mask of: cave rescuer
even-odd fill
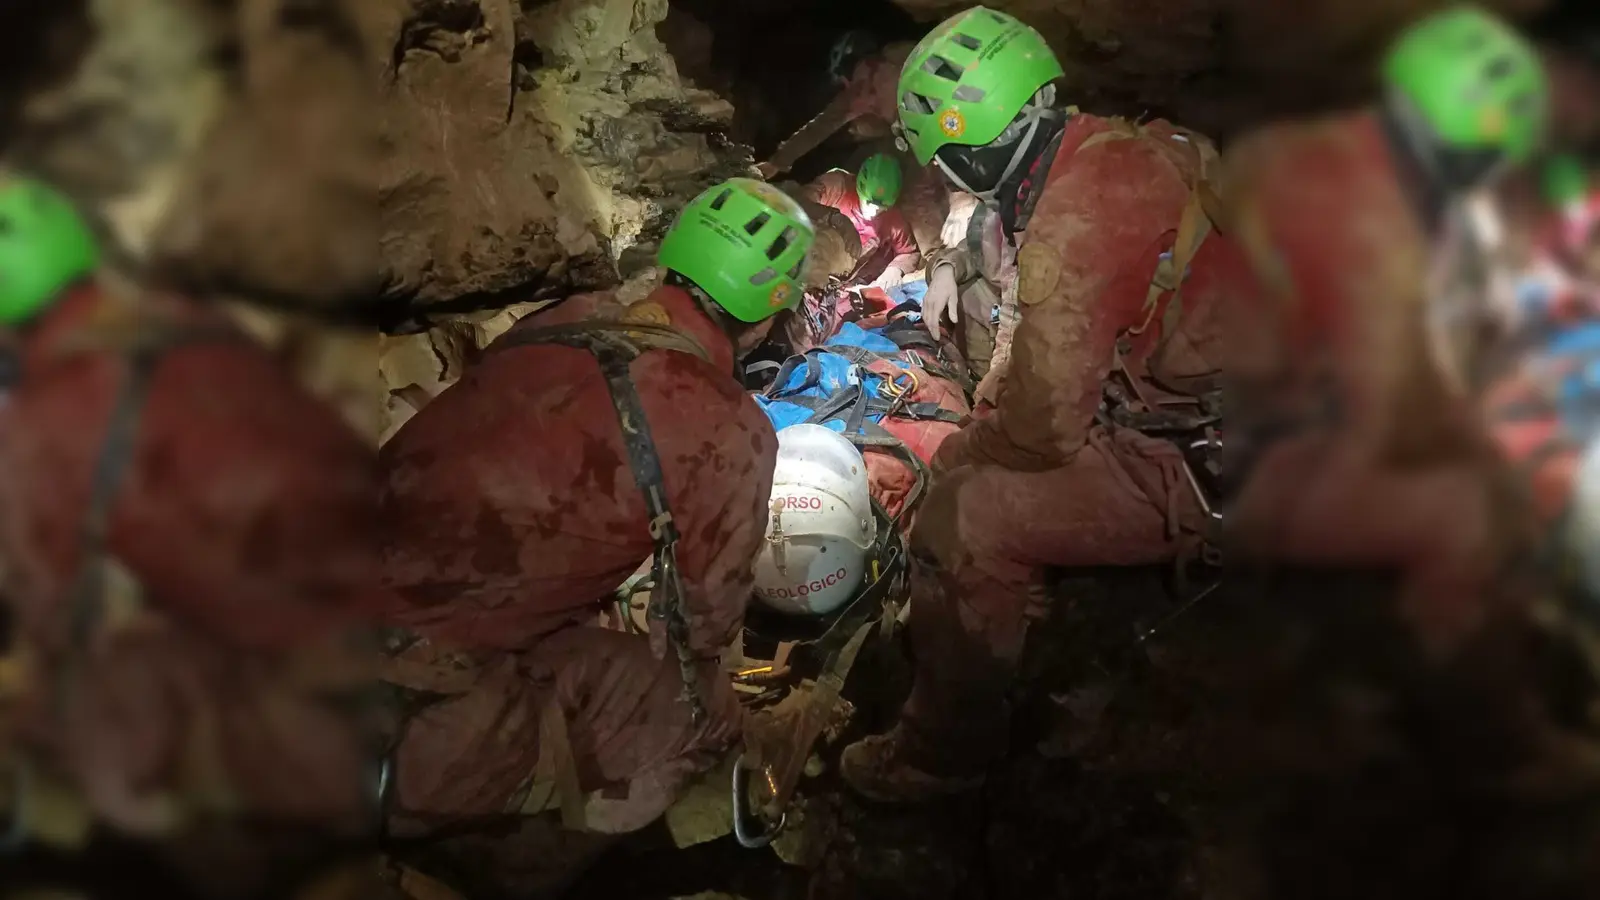
[[[1232,545],[1251,556],[1290,563],[1384,569],[1400,574],[1399,609],[1432,651],[1446,652],[1488,616],[1478,597],[1518,543],[1501,465],[1480,421],[1472,337],[1479,334],[1493,268],[1473,246],[1470,212],[1497,176],[1533,157],[1547,120],[1547,87],[1536,53],[1514,30],[1481,10],[1460,6],[1424,18],[1397,37],[1383,66],[1384,97],[1373,108],[1266,128],[1230,149],[1227,171],[1233,227],[1251,258],[1260,291],[1249,296],[1260,305],[1231,316],[1230,450],[1237,450],[1244,481],[1228,516]]]
[[[56,782],[83,799],[88,817],[151,839],[171,836],[195,815],[232,813],[360,835],[370,828],[376,795],[370,775],[375,754],[353,722],[329,707],[321,689],[360,689],[368,678],[317,685],[302,655],[360,625],[374,604],[376,487],[370,448],[332,409],[306,392],[275,359],[212,312],[179,296],[143,292],[100,272],[97,238],[64,196],[38,181],[0,173],[0,323],[4,402],[0,404],[0,590],[18,649],[29,663],[22,688],[32,702],[6,702],[29,764],[17,783]],[[30,801],[24,797],[18,830],[31,832]],[[293,683],[282,674],[294,665],[303,679]],[[0,812],[0,835],[13,832]]]
[[[880,153],[867,158],[854,177],[841,168],[825,173],[805,188],[805,199],[836,210],[850,220],[858,235],[862,248],[861,262],[857,266],[858,277],[885,289],[897,286],[920,265],[921,255],[906,219],[896,205],[900,201],[903,181],[900,163],[892,155]]]
[[[1600,453],[1600,316],[1565,327],[1525,354],[1487,390],[1484,407],[1498,445],[1519,476],[1534,516],[1540,559],[1552,566],[1561,586],[1588,592],[1594,601],[1600,601],[1600,484],[1596,458]]]
[[[914,525],[910,637],[916,662],[915,685],[894,730],[846,748],[841,774],[861,794],[883,801],[911,800],[970,787],[1004,746],[1008,720],[1006,695],[1029,621],[1044,606],[1046,566],[1143,565],[1178,559],[1207,530],[1199,497],[1186,485],[1185,460],[1177,444],[1133,427],[1170,408],[1172,427],[1198,430],[1211,415],[1220,360],[1216,323],[1221,295],[1245,273],[1243,257],[1211,229],[1205,162],[1214,155],[1207,140],[1158,120],[1139,126],[1055,105],[1053,83],[1064,71],[1040,34],[1015,18],[980,6],[945,20],[917,46],[905,64],[898,90],[903,136],[920,164],[932,161],[956,186],[985,200],[1017,242],[1019,310],[1011,368],[1001,388],[996,411],[947,439],[934,457],[935,481]]]
[[[1596,242],[1600,240],[1600,185],[1578,156],[1563,154],[1548,159],[1542,174],[1543,193],[1548,206],[1559,216],[1559,223],[1552,228],[1553,233],[1547,243],[1552,251],[1567,256],[1573,269],[1600,268],[1589,262],[1593,255]]]
[[[890,156],[897,153],[889,130],[896,119],[895,89],[902,63],[914,44],[902,41],[884,45],[870,32],[855,29],[841,36],[830,50],[828,71],[839,92],[825,109],[778,146],[770,160],[757,166],[763,177],[771,180],[783,173],[847,125],[853,135],[863,142],[861,151],[875,147]],[[922,166],[911,167],[909,157],[901,161],[905,176],[898,206],[918,247],[925,253],[935,247],[952,200],[947,184],[938,174]]]
[[[1600,315],[1600,204],[1600,187],[1591,187],[1589,177],[1578,157],[1558,154],[1547,161],[1541,174],[1546,217],[1538,229],[1532,259],[1516,279],[1514,319],[1516,327],[1526,333],[1548,332]]]
[[[386,583],[398,600],[394,623],[424,639],[396,655],[396,684],[445,697],[411,714],[395,752],[394,823],[413,830],[561,809],[564,829],[604,838],[643,827],[667,810],[686,780],[714,764],[741,735],[740,707],[717,659],[740,631],[764,531],[778,441],[771,425],[735,377],[737,359],[764,339],[775,314],[795,307],[814,228],[796,202],[765,182],[736,178],[707,190],[688,204],[662,241],[659,256],[666,282],[643,301],[601,317],[599,305],[563,304],[521,322],[495,342],[466,374],[405,424],[383,448]],[[596,615],[644,561],[654,560],[650,636],[598,628]]]

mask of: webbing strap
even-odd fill
[[[900,403],[896,401],[867,395],[863,385],[852,385],[823,398],[798,396],[778,398],[780,402],[791,404],[812,410],[813,414],[804,424],[816,424],[837,418],[844,412],[850,415],[845,427],[851,434],[859,431],[866,416],[878,416],[923,421],[937,421],[959,423],[965,419],[962,415],[932,402]]]
[[[766,396],[775,398],[782,393],[807,390],[819,386],[822,375],[820,361],[816,358],[816,354],[825,352],[824,348],[814,348],[802,354],[790,357],[779,366],[777,374],[766,392]],[[801,365],[805,365],[807,369],[806,375],[799,386],[792,388],[783,387],[793,373]]]

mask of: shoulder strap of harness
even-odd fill
[[[593,321],[528,329],[510,333],[494,346],[496,351],[519,346],[554,344],[587,350],[595,357],[606,380],[635,481],[645,501],[650,518],[649,529],[654,546],[652,565],[662,603],[652,603],[650,616],[664,619],[678,658],[683,687],[682,699],[689,704],[696,723],[704,717],[704,705],[696,687],[695,662],[688,645],[688,627],[675,549],[679,534],[669,505],[660,459],[645,412],[630,373],[631,363],[649,349],[665,349],[689,353],[709,362],[708,356],[696,341],[675,328],[650,324]]]
[[[806,390],[817,386],[821,379],[821,366],[816,357],[817,353],[824,352],[824,348],[818,347],[790,357],[778,366],[778,372],[765,394],[770,397],[774,397],[781,393]],[[795,370],[802,364],[806,366],[807,372],[801,384],[793,389],[783,387]]]
[[[239,332],[227,326],[205,327],[159,323],[134,325],[126,334],[102,334],[86,328],[83,338],[61,352],[65,356],[101,350],[122,350],[127,369],[112,409],[104,440],[93,471],[88,506],[80,530],[79,543],[82,561],[69,594],[69,620],[71,647],[84,650],[101,618],[107,570],[110,517],[121,482],[133,460],[141,414],[152,378],[162,358],[170,351],[192,344],[245,339]]]

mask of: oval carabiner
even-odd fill
[[[735,760],[732,777],[732,819],[735,838],[740,845],[747,849],[757,849],[767,846],[781,833],[787,822],[787,810],[783,813],[775,826],[768,830],[752,835],[749,819],[754,818],[748,808],[747,799],[745,757],[742,752]]]

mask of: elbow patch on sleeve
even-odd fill
[[[1061,272],[1060,258],[1057,252],[1042,242],[1029,242],[1018,250],[1017,259],[1018,270],[1017,299],[1021,305],[1030,306],[1043,301],[1054,294],[1059,284]]]

